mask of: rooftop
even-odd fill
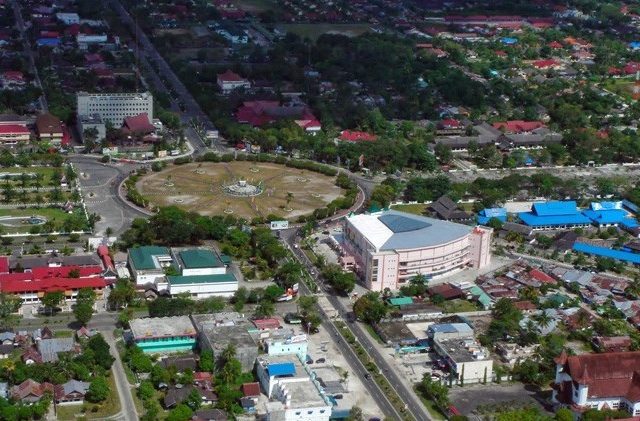
[[[472,227],[456,223],[389,210],[372,214],[362,214],[349,217],[347,221],[369,241],[377,251],[384,250],[411,249],[436,246],[452,242],[460,239],[471,233]]]
[[[168,248],[156,246],[143,246],[129,249],[129,254],[133,264],[137,270],[146,270],[159,269],[160,267],[157,261],[154,257],[159,256],[171,256]]]
[[[264,367],[270,376],[274,377],[301,378],[306,378],[308,375],[302,363],[298,357],[294,355],[274,355],[270,356],[266,355],[262,355],[258,358],[257,362],[260,366]]]
[[[180,251],[178,254],[184,268],[190,269],[203,268],[221,267],[222,263],[218,257],[210,250],[197,248],[199,249],[188,249]]]
[[[226,274],[206,275],[175,276],[167,276],[169,284],[174,285],[204,284],[209,283],[233,283],[238,282],[233,273],[224,273]]]
[[[72,352],[75,348],[75,342],[73,338],[54,338],[50,339],[41,339],[37,344],[38,351],[42,357],[42,362],[53,362],[58,361],[58,353],[63,352]]]
[[[459,363],[470,362],[489,359],[488,351],[481,346],[475,339],[442,339],[435,342],[444,350],[452,361],[457,364]]]
[[[130,326],[133,337],[136,339],[166,338],[181,336],[196,336],[196,331],[192,322],[188,316],[176,316],[170,317],[145,318],[135,319],[130,322]]]

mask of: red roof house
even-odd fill
[[[343,130],[340,135],[340,140],[350,142],[373,141],[377,139],[376,135],[365,132],[359,131]]]
[[[282,105],[277,101],[261,101],[245,101],[241,107],[236,111],[236,118],[239,123],[246,123],[255,127],[259,127],[282,119],[303,120],[317,120],[311,112],[309,108],[304,104],[292,105]]]
[[[147,113],[142,113],[137,115],[128,117],[125,118],[123,124],[123,131],[139,134],[147,134],[153,132],[156,128],[149,122],[149,117]]]
[[[280,329],[281,325],[278,319],[274,318],[266,318],[264,319],[257,319],[252,321],[256,328],[260,330]]]
[[[507,133],[511,133],[514,134],[531,132],[536,129],[545,127],[544,123],[540,121],[532,121],[514,120],[509,121],[493,123],[493,127],[499,130],[503,130]]]
[[[532,269],[529,273],[530,277],[538,281],[544,283],[553,284],[557,283],[555,279],[549,275],[537,269]]]
[[[260,390],[260,386],[258,382],[253,382],[251,383],[244,383],[241,388],[244,397],[259,397],[261,393]]]
[[[549,47],[553,49],[561,49],[563,48],[562,44],[557,41],[553,41],[547,44],[548,46]]]

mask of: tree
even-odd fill
[[[63,301],[64,297],[64,291],[50,291],[45,293],[41,300],[45,308],[49,310],[49,314],[52,314],[54,309]]]
[[[93,351],[94,357],[95,362],[106,370],[110,369],[115,359],[110,353],[110,349],[109,345],[105,340],[101,334],[97,334],[90,338],[87,344],[88,348]]]
[[[272,301],[263,299],[256,308],[254,312],[254,316],[258,318],[264,318],[273,316],[275,313],[275,306]]]
[[[442,410],[448,407],[450,403],[448,395],[448,387],[444,385],[439,382],[434,382],[431,378],[430,373],[425,373],[417,389],[424,395],[434,401],[435,404]]]
[[[97,403],[105,400],[108,396],[110,392],[109,384],[104,376],[97,376],[91,381],[86,397],[89,402]]]
[[[130,281],[126,279],[118,279],[113,290],[109,293],[108,302],[109,306],[113,309],[117,309],[128,306],[133,301],[136,296],[136,292],[135,289]]]
[[[275,281],[283,288],[287,289],[290,288],[299,281],[302,273],[302,266],[298,262],[294,261],[289,261],[278,267],[275,277]]]
[[[555,418],[554,416],[555,421],[574,421],[574,417],[573,414],[570,409],[566,408],[561,408],[556,411]]]
[[[22,301],[18,296],[11,294],[7,294],[0,291],[0,322],[1,328],[8,328],[12,327],[17,320],[16,316],[14,315],[19,309],[21,305]]]
[[[200,371],[212,373],[214,369],[214,357],[212,352],[208,350],[203,350],[200,355],[199,366]]]
[[[86,326],[92,317],[93,313],[93,306],[87,303],[77,303],[74,307],[73,312],[76,319],[82,326]]]
[[[202,404],[202,396],[200,392],[199,392],[197,388],[193,388],[188,395],[184,402],[187,406],[189,406],[192,410],[196,410],[199,409]]]
[[[396,192],[393,187],[388,185],[381,184],[376,186],[375,186],[373,191],[371,195],[371,202],[374,203],[383,208],[389,206],[392,201],[396,199]]]
[[[364,415],[362,409],[356,406],[353,406],[350,411],[349,416],[345,419],[348,421],[365,421]]]
[[[279,285],[270,285],[265,288],[264,293],[262,299],[264,301],[268,301],[275,302],[278,298],[282,296],[285,292],[283,288],[278,286]]]
[[[231,300],[234,306],[234,311],[241,312],[248,299],[248,290],[244,287],[240,287],[235,292]]]
[[[180,404],[170,411],[165,421],[186,421],[192,419],[193,412],[191,408],[185,404]]]
[[[380,298],[380,294],[377,292],[370,292],[360,297],[354,304],[353,309],[357,318],[367,323],[377,323],[387,314],[387,308]]]
[[[152,398],[155,394],[155,391],[152,382],[151,382],[147,380],[141,382],[137,392],[139,398],[145,401]]]

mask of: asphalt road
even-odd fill
[[[79,155],[73,155],[69,159],[80,175],[79,180],[87,209],[91,213],[98,213],[102,218],[96,225],[96,234],[103,235],[109,226],[113,231],[114,235],[120,234],[130,227],[131,222],[136,218],[146,218],[148,215],[129,206],[118,194],[119,185],[137,165],[110,165],[104,164],[91,157]],[[83,178],[82,173],[89,176]]]
[[[135,421],[139,419],[135,405],[132,396],[132,391],[131,386],[128,381],[121,360],[118,356],[115,339],[113,335],[113,328],[101,332],[110,347],[111,354],[116,356],[112,369],[121,407],[121,411],[119,415],[113,418],[128,421]]]
[[[428,413],[413,391],[406,387],[391,365],[385,360],[357,323],[348,323],[347,325],[360,343],[367,351],[374,362],[405,403],[406,407],[417,421],[431,420]],[[312,264],[304,253],[294,245],[297,233],[294,229],[280,235],[301,264],[305,266],[309,273],[317,273]],[[390,405],[386,397],[374,381],[365,379],[361,373],[357,372],[363,382],[388,416],[398,416],[394,409],[391,413],[386,404]],[[337,297],[333,295],[324,287],[322,279],[316,274],[314,279],[324,293],[331,304],[343,316],[351,312]],[[352,352],[342,352],[353,367],[362,366],[356,355]],[[338,344],[348,346],[343,340],[334,338]],[[301,288],[305,294],[309,294],[308,288],[302,284]],[[324,326],[333,334],[326,324],[334,325],[325,320]],[[378,391],[385,397],[383,401],[379,398]],[[322,314],[326,320],[326,315]]]
[[[42,86],[38,71],[35,62],[33,52],[30,45],[29,40],[25,32],[25,25],[22,16],[19,1],[13,0],[12,3],[15,21],[23,43],[24,53],[28,58],[29,62],[30,70],[34,75],[37,86],[42,89]],[[44,94],[39,97],[40,109],[44,112],[48,112],[48,105]]]
[[[147,36],[136,23],[128,12],[118,0],[110,0],[110,3],[123,22],[127,24],[132,34],[137,34],[139,45],[133,44],[139,55],[144,57],[148,64],[155,64],[164,78],[168,81],[176,95],[182,104],[181,120],[187,127],[185,133],[195,150],[196,155],[204,153],[208,148],[201,138],[190,126],[190,121],[195,120],[199,121],[203,126],[204,130],[216,130],[215,126],[204,112],[188,90],[159,53]],[[214,142],[212,148],[220,152],[226,152],[226,148],[218,142]],[[154,79],[161,79],[155,70],[153,65],[149,65],[149,71],[156,73]],[[171,94],[164,83],[161,85],[165,93],[171,96]]]

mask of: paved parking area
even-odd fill
[[[449,396],[452,403],[462,414],[467,415],[472,413],[480,406],[498,406],[507,405],[512,406],[535,405],[543,409],[542,405],[538,400],[536,394],[532,389],[520,383],[510,383],[496,384],[484,385],[472,385],[461,387],[455,387],[449,390]]]

